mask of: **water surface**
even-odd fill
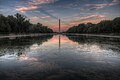
[[[120,38],[108,37],[101,37],[97,36],[97,37],[92,36],[78,35],[39,35],[41,36],[30,37],[26,37],[8,38],[4,38],[0,39],[0,79],[3,80],[119,80],[120,78]]]

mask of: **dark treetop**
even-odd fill
[[[27,19],[27,17],[18,13],[17,14],[13,15],[15,16],[9,15],[6,17],[1,14],[0,15],[0,34],[4,34],[17,33],[50,33],[54,31],[46,26],[43,26],[43,25],[39,23],[35,24],[30,23],[29,19]]]
[[[99,22],[101,23],[95,24],[90,23],[84,24],[85,23],[82,24],[77,25],[79,26],[74,26],[70,28],[65,32],[70,33],[120,33],[120,17],[118,17],[113,20],[106,20]]]

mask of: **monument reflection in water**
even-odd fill
[[[32,37],[24,37],[11,39],[7,38],[0,39],[0,79],[3,80],[119,80],[120,78],[120,38],[116,38],[96,37],[85,36],[71,35],[40,35],[42,36]]]

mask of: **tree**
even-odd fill
[[[30,21],[31,20],[27,19],[27,17],[18,13],[17,14],[13,15],[15,16],[9,15],[6,17],[1,14],[0,15],[0,32],[1,34],[5,33],[3,34],[16,33],[50,33],[51,31],[51,33],[54,31],[46,26],[44,26],[40,23],[34,24],[30,23]]]
[[[95,24],[90,23],[84,24],[79,24],[78,26],[74,26],[70,28],[65,32],[70,33],[120,33],[120,23],[119,25],[120,21],[120,17],[118,17],[113,20],[106,20],[99,22],[101,23]]]

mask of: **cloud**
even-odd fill
[[[83,17],[79,17],[81,18],[77,17],[76,16],[75,20],[80,20],[81,21],[91,19],[96,19],[105,18],[105,15],[97,14],[93,15],[91,15]]]
[[[111,2],[115,3],[119,2],[119,0],[114,0]]]
[[[58,0],[33,0],[29,2],[29,5],[39,5],[44,4],[53,3],[57,1]]]
[[[22,12],[29,11],[30,10],[34,10],[38,8],[38,6],[30,6],[26,7],[22,6],[23,7],[17,7],[16,10]]]
[[[112,0],[112,2],[111,3],[107,3],[97,4],[86,4],[86,7],[90,9],[88,10],[92,10],[103,9],[101,8],[112,6],[120,3],[120,1],[118,0]]]
[[[89,7],[90,10],[93,10],[96,9],[94,10],[103,8],[110,5],[106,4],[88,4],[85,6]]]
[[[39,9],[40,12],[48,16],[49,16],[54,19],[59,19],[57,17],[52,14],[41,8],[42,9]]]
[[[98,19],[96,20],[90,20],[82,21],[74,22],[74,21],[69,24],[74,25],[76,25],[84,23],[90,23],[88,22],[93,23],[95,24],[100,22],[101,20],[102,19]]]
[[[108,5],[110,6],[115,5],[120,3],[120,1],[118,0],[114,0]]]
[[[28,2],[27,6],[25,6],[17,7],[16,10],[22,12],[31,11],[31,10],[36,12],[36,11],[44,14],[48,16],[38,17],[41,19],[46,19],[50,18],[50,17],[54,19],[59,19],[57,17],[52,14],[51,14],[45,10],[41,8],[43,7],[40,5],[44,4],[53,3],[56,1],[59,1],[57,0],[32,0]]]
[[[39,18],[43,19],[47,19],[51,17],[49,16],[42,16]]]
[[[70,24],[73,25],[77,25],[78,24],[91,22],[92,23],[96,23],[100,22],[100,21],[105,19],[107,17],[105,15],[97,14],[95,15],[91,15],[84,17],[79,17],[81,18],[77,17],[76,16],[75,20],[71,21]]]
[[[45,4],[53,3],[58,0],[30,0],[32,1],[28,1],[27,4],[26,2],[27,6],[23,6],[19,7],[16,8],[17,11],[24,12],[32,10],[35,10],[42,7],[42,6],[40,5]]]
[[[34,23],[38,23],[40,19],[38,18],[40,17],[35,16],[34,17],[30,17],[30,21]]]

